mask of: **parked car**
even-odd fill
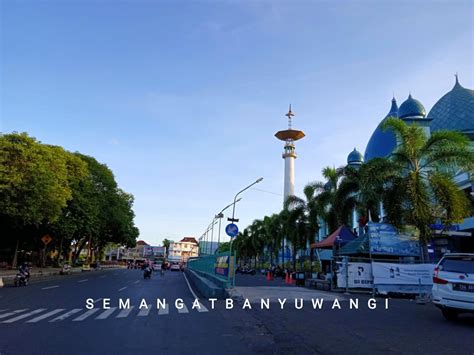
[[[154,262],[153,265],[153,271],[160,271],[162,266],[162,264],[157,262]]]
[[[474,313],[474,253],[449,253],[444,255],[434,269],[432,294],[433,302],[441,310],[444,317],[449,320],[456,319],[460,313]]]

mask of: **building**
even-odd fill
[[[191,257],[198,257],[199,253],[199,245],[197,241],[194,237],[184,237],[181,241],[177,242],[171,242],[170,245],[168,255],[168,260],[171,262],[186,262]]]
[[[363,159],[361,154],[355,151],[349,154],[347,164],[353,166],[358,166],[376,157],[388,157],[397,146],[397,140],[395,134],[390,130],[382,131],[382,124],[389,117],[397,117],[408,123],[416,123],[424,129],[427,135],[440,130],[448,130],[459,131],[467,135],[471,141],[471,145],[474,150],[474,90],[463,87],[460,83],[457,74],[453,88],[439,99],[427,114],[422,103],[410,95],[398,108],[396,98],[393,98],[389,112],[377,126],[368,142]],[[474,216],[465,219],[463,223],[453,226],[453,230],[447,238],[435,238],[435,244],[439,243],[439,252],[451,251],[460,245],[467,245],[474,247],[471,236],[474,231]],[[474,177],[472,172],[458,171],[455,177],[456,182],[460,189],[464,190],[467,195],[473,197],[474,185]],[[380,216],[384,215],[383,206],[380,207]],[[356,225],[357,218],[355,214],[352,222]]]

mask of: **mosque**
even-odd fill
[[[410,95],[399,107],[395,98],[392,99],[390,110],[377,126],[369,140],[363,155],[355,149],[348,155],[347,164],[353,167],[357,167],[368,161],[377,157],[388,157],[397,146],[397,141],[394,132],[390,130],[383,131],[382,126],[383,122],[390,116],[399,118],[410,124],[415,123],[424,129],[428,135],[439,130],[454,130],[462,132],[470,138],[472,147],[474,148],[474,90],[463,87],[460,83],[457,74],[453,89],[440,98],[427,114],[425,108],[422,103]],[[469,196],[474,197],[474,176],[468,172],[459,172],[454,178],[460,189],[464,189]],[[474,232],[474,215],[455,227],[454,235],[467,235]],[[357,217],[354,212],[353,227],[357,225]],[[384,214],[382,206],[380,215]]]

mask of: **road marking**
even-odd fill
[[[99,278],[105,278],[107,276],[105,275],[101,275],[103,276],[99,276]]]
[[[28,321],[26,322],[29,323],[35,323],[49,317],[53,315],[61,312],[65,310],[66,309],[57,309],[50,312],[44,314]]]
[[[12,323],[17,321],[28,317],[35,314],[45,311],[47,309],[39,309],[35,310],[25,314],[23,314],[14,318],[13,318],[3,321],[3,323]]]
[[[88,279],[85,279],[77,281],[79,283],[85,282],[89,280]]]
[[[80,311],[84,310],[82,309],[72,309],[72,310],[60,316],[49,321],[50,322],[54,322],[61,321]]]
[[[18,313],[19,313],[29,310],[27,309],[20,309],[22,310],[18,310],[4,314],[0,315],[0,319],[3,318],[5,318],[9,316],[14,315]]]
[[[107,310],[102,313],[97,317],[94,319],[105,319],[109,317],[116,309],[116,307],[113,307]]]
[[[150,304],[146,305],[148,306],[147,308],[143,307],[137,315],[138,316],[148,316],[151,310],[152,305]]]
[[[96,303],[100,301],[101,300],[103,299],[101,298],[99,298],[95,300],[94,299],[93,303]]]
[[[126,289],[128,287],[124,287],[118,290],[119,292]]]
[[[186,305],[183,302],[182,306],[184,306],[180,309],[178,309],[178,313],[189,313],[189,311]]]
[[[200,312],[208,312],[208,310],[202,303],[198,301],[199,305],[199,307],[194,308],[197,309],[199,313]]]
[[[194,292],[190,285],[190,284],[184,272],[182,273],[185,279],[187,284],[190,291],[194,297],[194,299],[199,299],[195,293]]]
[[[82,321],[84,320],[98,311],[100,310],[97,308],[90,310],[78,317],[72,320],[75,321]]]
[[[138,280],[133,283],[136,284],[140,282],[140,280]]]
[[[160,308],[158,312],[158,315],[165,315],[169,314],[169,305],[166,303],[164,308]]]
[[[183,275],[185,279],[187,284],[190,291],[194,297],[195,301],[197,299],[199,299],[195,293],[190,285],[190,284],[184,272]],[[208,310],[202,303],[198,301],[200,307],[197,307],[198,312],[208,312]]]
[[[132,307],[124,309],[115,317],[118,318],[126,318],[134,308],[134,306],[130,306]]]
[[[51,286],[42,288],[42,290],[46,290],[60,287],[57,285],[53,285],[55,286]]]

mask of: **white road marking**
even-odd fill
[[[118,290],[119,292],[126,289],[128,287],[124,287]]]
[[[105,275],[101,275],[103,276],[99,276],[99,278],[105,278],[107,276]]]
[[[26,322],[28,323],[35,323],[49,317],[53,315],[61,312],[65,310],[66,309],[56,309],[52,311],[44,314],[35,318],[34,318],[30,320]]]
[[[106,310],[97,317],[94,319],[105,319],[109,317],[116,309],[116,307],[111,307],[110,309]]]
[[[184,272],[182,273],[185,279],[187,284],[190,291],[194,297],[194,299],[198,299],[197,295],[196,295],[191,287],[189,282]]]
[[[196,308],[198,312],[208,312],[208,309],[200,302],[198,302],[200,307],[196,307],[195,310]]]
[[[102,300],[102,298],[99,298],[93,301],[94,304]]]
[[[178,313],[189,313],[189,311],[186,305],[183,302],[182,307],[181,309],[178,309]]]
[[[148,308],[143,307],[139,312],[137,315],[138,316],[148,316],[151,310],[152,305],[151,304],[147,304]]]
[[[74,314],[79,312],[83,310],[84,309],[72,309],[72,310],[60,316],[49,321],[50,322],[54,322],[61,321],[69,317]]]
[[[140,282],[140,280],[138,280],[133,283],[136,284]]]
[[[92,309],[86,312],[80,316],[72,320],[75,321],[82,321],[84,320],[95,313],[99,311],[99,309],[97,308],[93,309]]]
[[[158,312],[158,315],[165,315],[169,314],[169,306],[167,302],[165,305],[165,308],[160,308]]]
[[[88,279],[85,279],[77,281],[79,283],[85,282],[89,280]]]
[[[6,317],[20,313],[29,310],[27,309],[20,309],[22,310],[17,310],[4,314],[0,315],[0,319],[2,318],[6,318]]]
[[[130,306],[132,307],[124,309],[115,317],[118,318],[126,318],[134,308],[134,306]]]
[[[13,318],[3,321],[3,323],[12,323],[17,321],[28,317],[35,314],[45,311],[47,309],[37,309],[35,310],[25,314],[23,314],[14,318]]]
[[[190,284],[184,272],[183,275],[185,279],[187,284],[190,291],[194,297],[194,299],[199,299],[195,293],[190,285]],[[200,307],[195,308],[199,311],[197,312],[208,312],[208,310],[202,303],[198,301],[200,306]]]
[[[46,290],[60,287],[57,285],[53,285],[55,286],[51,286],[42,288],[42,290]]]

